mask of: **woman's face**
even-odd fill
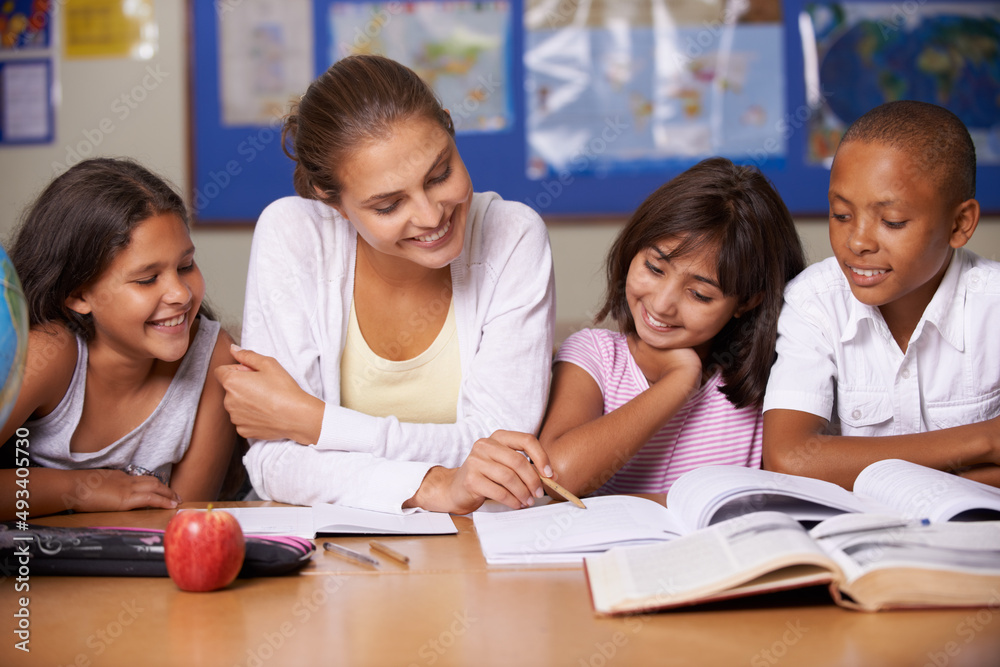
[[[470,178],[452,137],[436,122],[422,117],[396,123],[386,138],[363,145],[337,167],[343,186],[341,200],[334,208],[353,224],[362,242],[384,256],[402,259],[425,268],[436,269],[446,266],[459,256],[463,246],[468,213],[473,192]]]

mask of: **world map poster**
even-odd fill
[[[330,63],[351,54],[378,54],[391,58],[408,66],[430,85],[451,114],[457,133],[495,132],[505,130],[513,124],[513,103],[510,92],[510,2],[445,2],[334,3],[330,5],[331,44]]]
[[[782,164],[787,151],[787,137],[781,122],[786,103],[781,5],[777,0],[710,0],[695,3],[678,0],[619,2],[601,0],[585,3],[527,0],[525,4],[525,78],[528,178],[543,179],[558,174],[658,173],[717,154],[745,162]]]
[[[800,23],[806,67],[805,72],[807,94],[822,97],[809,103],[820,111],[810,117],[806,161],[813,164],[829,164],[845,129],[866,111],[883,103],[901,99],[914,99],[944,106],[956,114],[968,128],[976,147],[978,164],[1000,164],[1000,4],[993,2],[973,3],[883,3],[847,2],[809,4],[805,9],[808,20]]]

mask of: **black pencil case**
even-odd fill
[[[164,559],[163,530],[114,527],[51,527],[11,521],[0,523],[0,572],[17,573],[24,564],[33,575],[168,577]],[[316,548],[312,540],[291,536],[245,536],[246,551],[239,577],[277,576],[292,572],[307,564]]]

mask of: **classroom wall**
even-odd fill
[[[0,236],[6,244],[24,209],[51,178],[77,154],[131,156],[175,183],[187,195],[187,104],[184,3],[158,0],[154,5],[159,28],[159,50],[151,61],[120,59],[63,60],[57,64],[61,88],[55,143],[38,147],[0,148]],[[592,221],[552,220],[549,226],[556,274],[558,339],[589,322],[599,304],[603,288],[602,264],[605,252],[624,220]],[[207,281],[209,297],[224,323],[237,334],[241,317],[252,227],[226,228],[195,226],[192,232],[199,263]],[[804,219],[795,221],[811,262],[830,256],[825,220]],[[984,218],[969,247],[981,255],[1000,260],[1000,217]]]

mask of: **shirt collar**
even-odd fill
[[[960,352],[964,351],[965,297],[965,284],[961,277],[966,273],[968,261],[967,254],[960,248],[954,251],[952,258],[939,286],[927,307],[915,332],[919,334],[922,324],[933,324],[945,340]]]
[[[961,278],[967,262],[966,254],[962,248],[955,250],[940,284],[914,330],[911,343],[917,339],[927,324],[933,324],[944,339],[958,351],[964,351],[964,324],[965,288]],[[892,338],[891,333],[879,309],[862,303],[853,297],[845,275],[841,277],[848,292],[851,308],[849,317],[840,340],[842,343],[852,340],[857,334],[861,321],[868,320],[879,336],[886,340]]]
[[[892,336],[878,308],[864,304],[854,297],[849,285],[846,284],[846,277],[842,277],[845,283],[850,306],[850,313],[841,337],[841,343],[845,343],[856,337],[862,321],[868,320],[878,335],[882,338],[888,340]]]

